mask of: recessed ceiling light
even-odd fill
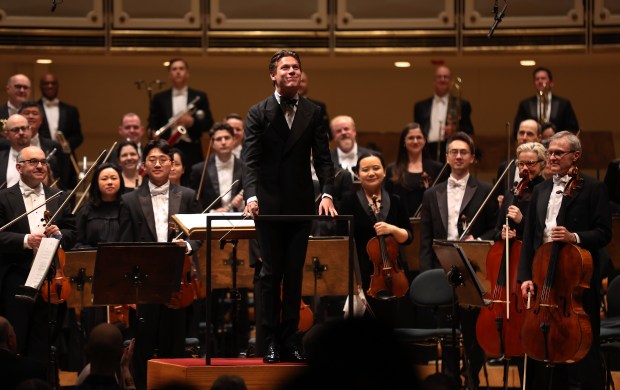
[[[536,61],[532,60],[521,60],[520,63],[521,66],[534,66],[536,65]]]
[[[169,61],[165,61],[164,63],[163,61],[163,66],[166,67],[167,67],[171,64],[170,63]]]
[[[36,62],[38,64],[51,64],[53,61],[50,59],[37,59]]]
[[[411,67],[411,63],[406,61],[398,61],[394,62],[395,67],[402,68],[406,68]]]

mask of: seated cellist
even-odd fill
[[[534,188],[524,226],[524,234],[518,274],[518,280],[522,282],[521,287],[523,298],[527,300],[528,292],[535,294],[540,293],[532,281],[532,264],[536,250],[543,244],[549,242],[559,242],[575,244],[589,251],[593,260],[593,275],[590,282],[590,288],[584,290],[582,299],[585,312],[589,315],[592,333],[591,347],[586,356],[574,364],[557,364],[553,370],[548,370],[544,362],[528,361],[528,379],[532,379],[531,388],[549,389],[548,381],[552,379],[553,389],[602,389],[603,372],[599,344],[599,290],[600,280],[598,264],[598,251],[611,241],[611,215],[609,211],[608,195],[603,183],[592,178],[584,176],[570,198],[562,195],[569,178],[567,174],[580,158],[582,153],[581,144],[577,136],[567,131],[563,131],[551,136],[547,152],[547,163],[554,176]],[[556,219],[561,207],[564,221],[563,226],[557,226]],[[550,345],[549,348],[562,348],[562,345]],[[530,367],[534,371],[530,376]]]

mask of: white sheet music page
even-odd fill
[[[175,214],[175,216],[183,226],[183,227],[189,231],[200,228],[206,228],[206,219],[211,216],[232,216],[237,217],[243,214],[239,212],[212,212],[214,213],[196,214]],[[230,220],[226,219],[218,220],[212,220],[212,228],[224,228],[228,229],[233,227],[240,228],[254,228],[254,221],[249,218],[245,219],[238,219]]]
[[[38,290],[40,287],[47,274],[53,258],[57,251],[60,241],[57,239],[44,237],[42,240],[32,265],[30,272],[26,281],[25,286]]]

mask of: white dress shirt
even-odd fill
[[[48,100],[48,99],[43,97],[42,100],[46,118],[49,126],[50,136],[52,140],[57,140],[56,135],[58,130],[59,122],[59,99]]]
[[[20,176],[18,171],[16,167],[18,151],[12,148],[10,148],[8,159],[8,162],[6,176],[6,184],[4,188],[8,188],[16,184],[20,180]]]
[[[543,242],[546,243],[551,241],[551,231],[553,227],[557,226],[557,218],[561,205],[563,197],[563,193],[565,186],[568,182],[569,179],[568,174],[560,178],[556,176],[553,177],[554,184],[550,196],[545,219],[545,226],[543,234]]]
[[[444,131],[445,121],[447,116],[448,100],[449,94],[441,97],[434,95],[431,111],[429,132],[428,135],[428,142],[438,142],[443,141],[444,135]]]
[[[464,178],[458,180],[451,176],[449,177],[447,187],[448,218],[447,239],[450,240],[458,240],[460,236],[459,235],[458,230],[459,216],[463,198],[469,177],[468,173]]]
[[[36,188],[31,188],[20,180],[19,181],[19,187],[22,194],[26,211],[28,212],[32,210],[36,207],[44,203],[45,203],[45,195],[42,184],[39,184]],[[47,206],[43,206],[28,214],[28,221],[30,233],[43,233],[45,229],[44,212]],[[24,248],[28,249],[32,249],[28,244],[29,233],[24,236]]]
[[[169,187],[170,181],[159,187],[155,186],[150,180],[148,184],[150,191],[154,215],[157,238],[157,242],[168,242],[169,224],[168,225],[169,219],[168,213],[169,209]]]
[[[355,167],[357,163],[358,155],[358,148],[357,143],[354,143],[353,148],[347,153],[343,152],[340,148],[337,148],[337,154],[339,163],[342,168],[348,170],[353,175],[353,167]]]
[[[216,168],[218,176],[219,190],[219,195],[223,195],[221,199],[222,207],[228,207],[230,204],[232,198],[231,191],[228,191],[233,181],[234,157],[231,155],[228,161],[224,162],[220,160],[216,154],[215,158]],[[227,193],[224,195],[222,194]]]

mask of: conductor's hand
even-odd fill
[[[321,215],[328,215],[334,217],[338,215],[338,214],[333,204],[332,199],[327,196],[324,196],[321,201],[318,208],[318,214]]]
[[[255,216],[259,215],[259,209],[258,202],[256,201],[252,201],[247,204],[244,210],[243,215],[247,217],[249,217],[253,219]]]
[[[535,288],[533,283],[530,279],[526,281],[522,282],[521,287],[522,297],[526,302],[528,298],[528,292],[531,292],[532,296],[532,298],[535,294]]]

